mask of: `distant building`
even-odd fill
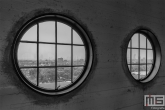
[[[64,62],[63,58],[58,58],[58,62],[57,60],[58,65],[63,65],[63,60]]]
[[[84,59],[79,59],[75,61],[74,60],[74,65],[84,65],[85,62]]]

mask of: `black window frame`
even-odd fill
[[[50,13],[52,14],[47,14],[38,16],[33,18],[26,22],[18,32],[14,40],[13,45],[12,57],[14,65],[15,68],[17,73],[23,82],[29,87],[38,92],[41,93],[49,95],[58,95],[67,93],[75,89],[83,83],[89,74],[92,67],[93,61],[93,49],[91,41],[89,37],[89,36],[85,30],[79,23],[65,15]],[[20,42],[29,43],[36,43],[37,45],[37,67],[33,67],[37,69],[37,86],[28,81],[27,77],[26,79],[25,77],[21,71],[18,62],[17,55],[18,47]],[[55,68],[55,81],[57,82],[57,68],[60,67],[71,67],[71,74],[72,78],[71,79],[72,83],[65,87],[60,89],[58,89],[57,84],[56,82],[55,85],[55,89],[53,90],[46,89],[41,87],[39,87],[39,68]],[[56,49],[55,50],[55,66],[51,67],[45,66],[41,66],[39,67],[39,44],[54,44]],[[46,21],[55,21],[55,30],[56,34],[55,37],[55,41],[54,43],[48,42],[40,42],[39,39],[39,23]],[[70,45],[71,47],[71,65],[69,66],[63,66],[57,65],[57,45]],[[57,43],[57,22],[61,22],[71,27],[71,44],[65,43]],[[73,46],[83,46],[85,49],[86,54],[85,55],[86,60],[84,65],[73,65]],[[34,25],[37,25],[37,42],[29,41],[21,41],[21,39],[25,32]],[[81,74],[75,82],[73,82],[73,68],[76,67],[83,67],[83,70]],[[84,44],[73,44],[73,30],[75,30],[80,36]],[[29,68],[33,68],[31,65]]]
[[[161,63],[161,50],[160,45],[157,38],[154,33],[152,33],[149,29],[145,28],[140,28],[136,30],[134,30],[134,31],[131,35],[130,33],[129,39],[126,46],[127,46],[126,49],[125,55],[127,68],[127,72],[128,70],[130,74],[133,78],[134,79],[137,81],[142,82],[140,83],[145,83],[150,81],[154,79],[159,70]],[[146,46],[147,44],[147,39],[150,42],[152,49],[147,49],[147,46],[145,50],[152,50],[153,52],[153,59],[152,66],[148,74],[145,78],[141,79],[137,78],[139,79],[135,79],[132,74],[130,70],[129,69],[127,57],[127,49],[129,49],[130,49],[130,55],[131,56],[131,51],[133,49],[134,49],[134,47],[132,49],[130,48],[129,47],[129,42],[131,46],[131,42],[130,42],[134,34],[138,34],[138,37],[139,41],[138,44],[140,44],[139,33],[140,34],[141,34],[145,36],[146,38]],[[140,56],[140,52],[139,52],[141,48],[140,47],[140,45],[139,46],[138,48],[135,48],[136,49],[138,49],[138,57]],[[140,71],[140,67],[139,65],[141,64],[136,64],[134,65],[138,65],[138,72]],[[147,63],[147,61],[146,62],[146,66],[148,64]],[[131,57],[130,58],[130,60],[133,58]],[[146,55],[147,56],[147,53],[146,51]],[[147,57],[146,58],[146,60],[148,59],[147,58]],[[139,57],[138,59],[140,60]],[[139,61],[138,63],[140,63]],[[145,67],[148,68],[146,67],[148,66]]]

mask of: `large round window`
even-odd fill
[[[77,87],[84,81],[88,74],[92,65],[93,56],[92,47],[90,40],[87,34],[81,26],[76,22],[64,16],[58,15],[43,15],[45,16],[40,16],[33,19],[27,22],[22,28],[19,32],[15,40],[14,45],[13,58],[14,62],[17,72],[20,77],[28,86],[37,91],[45,94],[54,95],[63,94],[69,92]]]
[[[130,72],[134,79],[138,80],[141,82],[147,82],[153,79],[156,74],[158,71],[160,64],[161,55],[160,54],[160,47],[158,42],[156,38],[150,31],[142,30],[137,30],[132,36],[128,44],[127,51],[127,64]]]

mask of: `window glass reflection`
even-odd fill
[[[45,22],[39,23],[39,41],[42,42],[55,42],[55,22],[53,21],[49,21]]]
[[[39,87],[41,87],[47,89],[55,89],[55,68],[39,68]]]
[[[18,58],[18,62],[20,67],[29,66],[37,66],[37,44],[33,43],[20,43],[18,49],[18,54],[17,52],[18,57],[16,58]]]
[[[69,85],[71,84],[71,67],[58,67],[57,70],[57,88],[59,88],[59,89]]]

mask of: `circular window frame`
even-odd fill
[[[124,57],[125,61],[124,65],[126,66],[127,70],[133,79],[141,83],[145,83],[149,82],[154,79],[158,72],[161,64],[161,50],[160,45],[157,38],[154,33],[153,33],[149,30],[145,28],[140,28],[135,30],[133,30],[135,31],[130,34],[126,44],[126,49]],[[127,56],[127,51],[129,43],[134,34],[137,34],[135,33],[143,34],[149,41],[152,47],[153,53],[153,65],[152,69],[151,69],[149,74],[143,79],[138,80],[136,79],[132,76],[130,71],[128,67]]]
[[[27,86],[36,91],[43,94],[50,95],[59,95],[67,93],[72,91],[81,85],[85,80],[90,73],[93,63],[94,56],[93,51],[92,43],[88,34],[84,28],[77,22],[69,17],[64,15],[51,13],[52,14],[46,14],[38,16],[35,17],[29,20],[21,27],[16,36],[13,43],[12,48],[12,59],[16,72],[19,77]],[[44,22],[45,21],[56,21],[61,22],[69,26],[78,33],[83,41],[85,50],[86,52],[85,57],[86,55],[86,62],[85,62],[83,71],[76,81],[69,85],[61,89],[56,89],[52,90],[46,89],[39,87],[38,86],[33,84],[29,81],[28,80],[23,74],[20,69],[19,65],[18,64],[17,53],[19,44],[22,37],[25,32],[30,28],[36,24],[40,22]]]

